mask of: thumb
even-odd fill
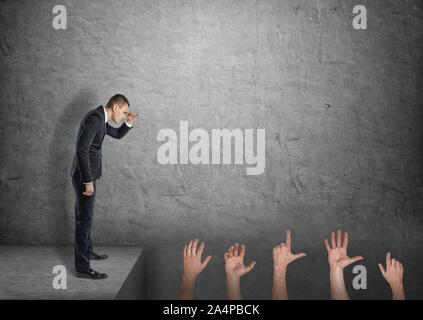
[[[353,258],[350,258],[347,262],[346,266],[347,266],[358,261],[363,259],[363,257],[359,256],[357,256]]]
[[[202,264],[202,268],[204,269],[210,261],[212,257],[213,256],[210,256],[206,257]]]
[[[301,253],[293,255],[293,259],[294,257],[293,261],[294,260],[301,258],[307,255],[305,254],[307,253]]]
[[[256,263],[256,261],[253,261],[253,263],[252,261],[246,269],[246,273],[252,270],[254,267]]]
[[[386,273],[382,264],[380,263],[378,263],[378,265],[383,277],[385,277]]]

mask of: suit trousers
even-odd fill
[[[72,176],[72,182],[75,194],[75,240],[74,244],[75,250],[75,267],[76,271],[81,271],[90,267],[90,255],[93,251],[91,239],[92,220],[93,220],[95,198],[96,194],[96,180],[93,181],[94,191],[90,197],[82,194],[85,190],[85,185],[80,180],[78,176]]]

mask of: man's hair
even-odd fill
[[[113,107],[114,104],[118,104],[119,108],[122,109],[125,104],[127,104],[129,108],[130,104],[127,98],[122,94],[116,94],[110,98],[106,106],[106,107],[110,108]]]

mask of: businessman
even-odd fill
[[[107,278],[107,274],[98,272],[91,268],[90,264],[90,260],[95,260],[106,259],[108,255],[101,255],[94,252],[90,236],[92,224],[96,191],[96,180],[100,179],[102,175],[102,144],[105,134],[117,139],[123,138],[132,127],[132,121],[138,116],[133,112],[128,112],[129,102],[127,98],[121,94],[117,94],[110,98],[105,108],[101,105],[95,109],[87,113],[83,118],[80,125],[76,141],[76,148],[71,171],[72,182],[75,193],[75,266],[77,277],[92,279],[103,279]],[[126,117],[126,121],[118,128],[114,128],[107,123],[108,120],[118,123]]]

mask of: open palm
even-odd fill
[[[335,234],[333,231],[331,234],[331,242],[332,248],[329,244],[329,240],[325,239],[325,243],[328,253],[328,260],[330,267],[338,268],[343,269],[349,265],[355,262],[363,259],[360,255],[353,258],[350,258],[347,254],[348,238],[348,234],[346,231],[344,234],[344,240],[342,245],[341,240],[341,230],[337,230],[337,238],[335,243]]]
[[[224,254],[225,264],[225,271],[228,277],[232,277],[230,276],[240,277],[249,272],[253,268],[256,263],[255,261],[250,263],[250,265],[246,266],[244,265],[245,247],[246,246],[242,245],[239,254],[238,251],[239,245],[237,242],[235,245],[230,247],[228,251]]]

